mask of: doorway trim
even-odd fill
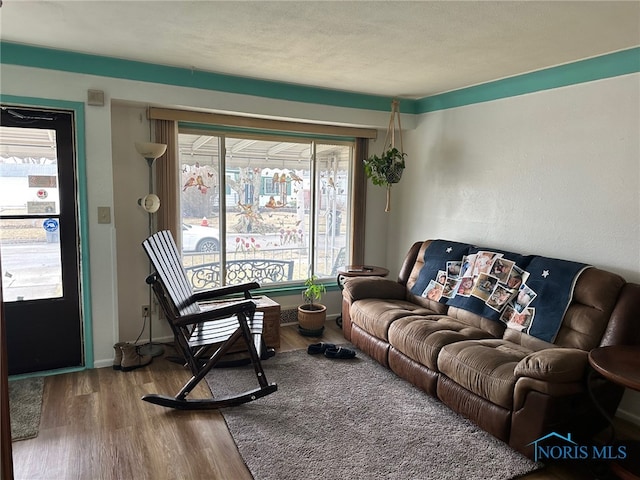
[[[0,103],[21,106],[63,109],[73,111],[75,118],[76,160],[78,187],[78,225],[80,240],[80,276],[81,282],[80,289],[84,351],[84,366],[66,368],[12,376],[11,378],[29,377],[34,375],[43,376],[84,370],[94,368],[94,354],[90,272],[88,208],[86,164],[85,121],[85,106],[83,102],[5,95],[0,94]]]

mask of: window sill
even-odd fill
[[[256,295],[266,295],[272,297],[291,295],[297,295],[301,294],[305,287],[302,283],[293,285],[271,286],[263,287],[255,291]],[[336,282],[330,279],[327,279],[322,282],[325,286],[327,292],[340,290]]]

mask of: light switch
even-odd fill
[[[110,224],[111,222],[111,218],[110,207],[106,206],[102,207],[98,207],[98,223],[101,224]]]

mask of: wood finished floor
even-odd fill
[[[140,397],[147,393],[175,394],[188,378],[187,372],[180,366],[157,357],[149,366],[125,373],[106,368],[46,377],[40,431],[37,438],[13,443],[14,475],[16,479],[61,480],[67,479],[94,480],[165,479],[248,480],[252,478],[237,450],[221,415],[215,411],[175,411],[141,401]],[[595,477],[578,467],[551,466],[522,478],[526,480],[587,480]],[[300,336],[293,325],[281,329],[281,351],[300,349],[320,339]],[[332,322],[328,322],[322,341],[337,343],[345,341],[340,330]],[[189,397],[193,398],[211,396],[207,386],[199,385]]]

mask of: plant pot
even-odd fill
[[[386,175],[386,179],[387,183],[391,184],[398,183],[401,179],[404,167],[401,163],[395,162],[390,167]]]
[[[298,319],[299,325],[298,329],[300,334],[304,336],[319,336],[323,334],[326,317],[326,306],[319,304],[305,304],[298,307]]]

